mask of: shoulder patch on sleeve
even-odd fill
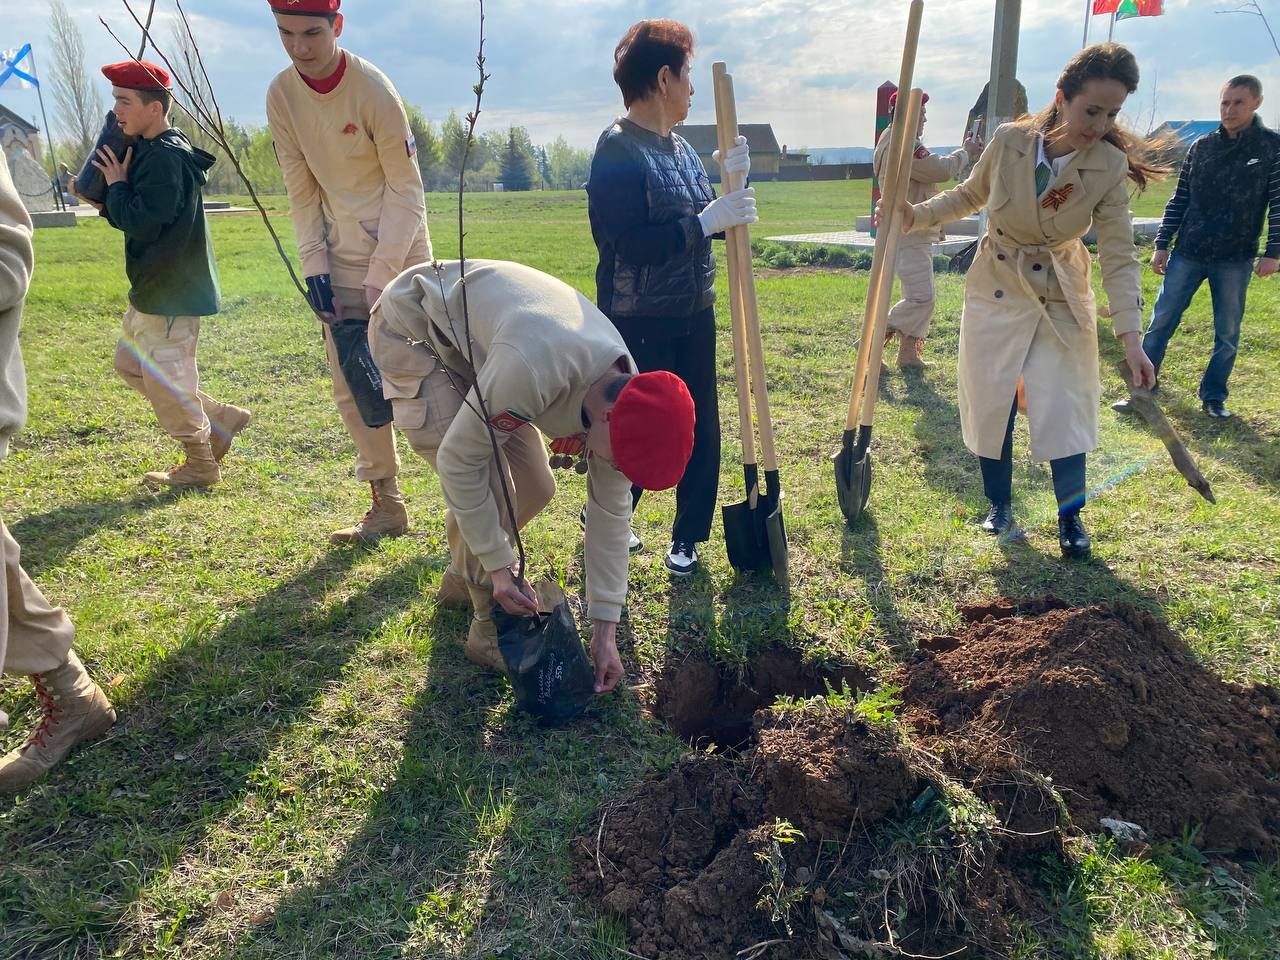
[[[497,430],[507,433],[512,433],[531,422],[532,418],[526,417],[512,410],[507,410],[491,417],[488,424]]]
[[[415,156],[417,151],[416,142],[416,138],[411,135],[405,142],[408,157],[412,157]]]

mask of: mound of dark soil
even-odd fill
[[[851,823],[866,826],[896,812],[920,791],[920,778],[890,736],[860,723],[850,723],[841,715],[773,719],[761,727],[754,756],[753,781],[763,787],[767,817],[784,819],[805,833],[809,840],[843,842],[848,838]]]
[[[927,639],[897,679],[914,746],[845,712],[821,708],[756,713],[752,747],[737,756],[692,756],[621,798],[574,847],[573,890],[625,919],[635,954],[655,960],[727,960],[746,950],[759,960],[830,955],[843,937],[876,953],[899,925],[897,945],[920,956],[971,947],[970,956],[1005,956],[1016,921],[1053,922],[1038,889],[1040,857],[1053,856],[1070,825],[1096,832],[1107,816],[1140,824],[1152,837],[1177,837],[1188,823],[1202,825],[1201,839],[1211,849],[1276,856],[1280,825],[1280,697],[1274,689],[1227,684],[1205,669],[1165,625],[1127,605],[1071,610],[1051,599],[1032,603],[998,600],[965,611],[971,625],[956,636]],[[797,695],[797,677],[816,695],[832,680],[793,660],[757,664],[745,680],[706,663],[687,661],[658,678],[658,713],[694,739],[740,729],[748,712],[769,702],[767,691]],[[942,771],[994,808],[999,825],[974,832],[939,802]],[[805,836],[778,843],[778,821],[788,821]],[[771,683],[785,676],[792,689]]]
[[[1280,698],[1272,687],[1243,687],[1222,681],[1204,668],[1163,623],[1132,607],[1120,606],[1051,611],[1040,616],[1018,617],[1008,610],[974,625],[952,643],[939,644],[908,666],[904,694],[911,720],[926,739],[944,736],[953,741],[972,781],[979,779],[978,768],[991,771],[1030,770],[1051,778],[1077,827],[1098,832],[1102,817],[1134,822],[1156,837],[1177,837],[1188,824],[1203,824],[1202,841],[1211,849],[1274,854],[1280,832]]]
[[[689,957],[716,956],[742,936],[750,937],[753,919],[764,920],[753,910],[761,886],[759,861],[753,856],[751,832],[763,819],[761,791],[742,777],[731,762],[713,756],[693,755],[680,761],[662,777],[639,785],[622,802],[606,811],[600,828],[575,846],[576,871],[570,885],[578,894],[598,901],[602,909],[625,917],[633,946],[642,957]]]

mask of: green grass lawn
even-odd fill
[[[599,806],[685,749],[646,713],[644,691],[624,687],[566,731],[542,732],[514,711],[507,687],[462,660],[466,616],[434,608],[434,588],[447,561],[440,490],[430,469],[401,444],[414,535],[368,551],[330,548],[325,536],[364,512],[368,490],[351,478],[353,453],[331,402],[319,330],[293,291],[256,216],[213,217],[225,309],[205,327],[200,359],[207,392],[253,409],[256,418],[225,461],[225,481],[206,496],[149,493],[138,480],[176,456],[146,404],[117,378],[110,363],[126,293],[120,236],[102,221],[40,232],[23,338],[30,379],[31,421],[0,470],[0,513],[23,546],[26,568],[79,625],[79,651],[121,711],[110,737],[76,754],[44,784],[0,808],[0,953],[7,957],[629,957],[618,925],[570,898],[565,887],[570,837],[593,827]],[[1164,375],[1168,411],[1218,493],[1218,506],[1203,503],[1177,476],[1154,437],[1104,410],[1101,450],[1089,460],[1094,563],[1060,561],[1048,468],[1028,463],[1025,425],[1015,439],[1017,507],[1030,539],[1001,550],[974,525],[984,506],[975,463],[960,440],[954,369],[963,279],[942,276],[927,375],[886,378],[876,431],[876,475],[869,518],[851,533],[839,513],[828,458],[842,431],[865,273],[768,271],[758,282],[793,556],[790,602],[766,583],[736,580],[717,538],[705,549],[705,573],[672,585],[660,559],[674,508],[669,493],[645,497],[635,521],[648,549],[635,558],[623,658],[635,683],[672,657],[703,651],[732,662],[775,642],[884,667],[911,653],[916,638],[957,628],[957,605],[993,595],[1055,594],[1076,604],[1124,599],[1158,611],[1216,673],[1236,680],[1280,681],[1280,397],[1271,378],[1280,364],[1280,286],[1254,282],[1227,423],[1204,419],[1194,393],[1212,334],[1207,290],[1198,297],[1171,349]],[[1275,958],[1280,931],[1280,873],[1272,866],[1248,866],[1242,887],[1184,842],[1137,861],[1103,849],[1082,852],[1073,878],[1043,878],[1071,934],[1049,943],[1029,930],[1023,957]],[[591,293],[595,260],[582,192],[467,197],[468,255],[522,260]],[[843,228],[868,206],[867,183],[760,184],[761,235]],[[582,479],[572,475],[526,536],[534,575],[555,574],[580,590]],[[728,329],[721,315],[722,503],[742,499]],[[36,712],[28,686],[4,679],[0,700],[15,722],[0,744],[11,749]],[[428,205],[437,256],[457,253],[453,198],[431,194]],[[1103,333],[1105,400],[1120,396],[1115,340]],[[1168,186],[1137,208],[1158,215]]]

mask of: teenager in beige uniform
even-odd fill
[[[12,793],[39,779],[78,743],[99,736],[115,722],[115,711],[72,650],[75,628],[62,610],[51,606],[20,565],[20,548],[0,520],[0,560],[3,564],[4,581],[0,588],[0,670],[7,675],[29,674],[41,706],[42,718],[24,746],[0,758],[0,794]],[[32,226],[11,179],[6,163],[0,163],[0,459],[5,455],[10,437],[20,429],[26,417],[26,381],[18,339],[22,309],[33,267]],[[0,709],[0,731],[8,726],[8,715]]]
[[[648,490],[673,487],[683,474],[693,447],[694,406],[684,382],[666,370],[639,374],[623,340],[610,320],[582,295],[557,279],[516,263],[468,260],[466,275],[471,347],[465,334],[459,263],[414,266],[389,285],[373,314],[369,340],[399,427],[415,450],[435,466],[449,510],[448,535],[453,565],[467,580],[474,612],[464,652],[473,662],[503,670],[490,611],[495,601],[512,614],[536,614],[527,584],[515,583],[513,539],[488,426],[478,413],[477,392],[484,398],[514,500],[516,527],[522,527],[548,504],[556,489],[542,435],[579,441],[587,457],[585,576],[598,693],[612,688],[622,674],[614,636],[627,590],[632,482]]]
[[[415,156],[416,147],[401,100],[389,80],[373,65],[337,46],[343,23],[338,0],[269,0],[284,47],[293,64],[274,79],[267,94],[267,115],[286,186],[304,274],[332,284],[336,308],[329,321],[364,320],[384,287],[407,266],[433,258],[426,223],[423,185]],[[409,522],[397,480],[400,465],[392,425],[374,429],[365,425],[339,366],[332,337],[326,325],[324,336],[336,405],[357,450],[356,477],[371,484],[373,507],[355,526],[333,533],[334,542],[371,541],[408,532]]]
[[[1012,435],[1019,379],[1024,380],[1033,461],[1050,462],[1057,499],[1060,549],[1065,557],[1088,556],[1091,544],[1079,516],[1086,499],[1086,454],[1098,446],[1100,386],[1096,303],[1091,281],[1092,260],[1081,238],[1094,226],[1103,282],[1110,303],[1112,327],[1138,385],[1152,386],[1155,371],[1141,344],[1142,307],[1141,278],[1129,207],[1128,179],[1141,187],[1164,170],[1148,163],[1138,142],[1117,126],[1116,118],[1129,94],[1137,89],[1140,71],[1132,54],[1119,44],[1098,44],[1081,51],[1061,72],[1054,103],[1039,115],[1000,127],[966,182],[922,204],[904,208],[904,229],[929,229],[987,207],[989,224],[966,280],[959,352],[958,394],[963,440],[978,457],[990,510],[981,526],[995,536],[1012,531]]]
[[[935,304],[933,244],[941,235],[940,230],[907,234],[901,240],[896,267],[901,284],[903,298],[889,312],[886,337],[899,336],[898,367],[905,369],[920,369],[928,366],[921,355],[929,330]],[[919,142],[924,132],[927,111],[922,107],[907,197],[910,203],[920,203],[937,194],[938,184],[962,178],[981,152],[981,143],[967,138],[964,146],[946,155],[933,154]],[[875,150],[874,168],[882,183],[890,139],[891,126],[882,133]],[[890,97],[890,110],[896,110],[897,93]],[[927,103],[929,98],[925,93],[922,103]]]

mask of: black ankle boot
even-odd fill
[[[1059,515],[1059,539],[1062,555],[1067,558],[1087,558],[1091,552],[1091,540],[1081,520],[1079,511]]]
[[[1010,502],[998,503],[993,501],[987,516],[981,524],[981,529],[994,536],[1000,536],[1009,532],[1013,526],[1012,506]]]

